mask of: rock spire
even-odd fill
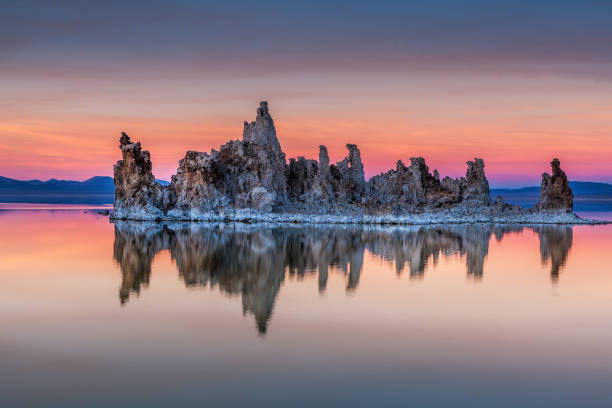
[[[536,206],[538,210],[549,211],[572,212],[573,208],[573,194],[568,181],[566,174],[560,167],[560,159],[554,158],[551,163],[552,175],[547,173],[543,173],[541,183],[539,200]]]
[[[518,216],[526,212],[521,207],[506,205],[500,197],[492,204],[482,158],[467,162],[466,176],[455,179],[447,177],[441,180],[437,170],[430,171],[423,157],[412,157],[408,166],[399,160],[394,169],[366,180],[360,151],[356,144],[347,144],[347,157],[331,165],[327,148],[320,145],[318,161],[301,157],[287,161],[278,139],[267,101],[261,101],[254,121],[244,123],[242,140],[233,140],[208,153],[190,151],[179,161],[178,168],[169,185],[163,186],[155,181],[149,153],[123,133],[120,138],[121,158],[114,167],[115,189],[114,218],[144,220],[167,219],[217,219],[217,214],[241,210],[254,210],[261,213],[275,213],[304,215],[365,216],[405,216],[410,214],[441,213],[463,217],[511,215]],[[530,212],[572,212],[573,197],[565,174],[560,168],[559,161],[555,158],[552,163],[552,175],[543,174],[540,201]]]

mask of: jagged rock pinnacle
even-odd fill
[[[484,161],[479,158],[467,162],[466,176],[456,179],[445,177],[441,180],[436,169],[431,173],[423,157],[412,157],[408,167],[401,160],[397,161],[395,168],[366,181],[360,149],[354,144],[346,144],[347,157],[331,165],[327,149],[324,145],[319,146],[318,161],[301,157],[287,161],[276,134],[275,126],[266,101],[261,101],[257,110],[255,120],[251,122],[244,121],[243,140],[234,140],[209,153],[189,151],[180,162],[169,186],[162,186],[154,181],[149,153],[141,149],[140,143],[132,143],[127,133],[121,133],[120,146],[123,158],[114,166],[115,184],[115,217],[134,219],[211,219],[211,215],[230,210],[249,209],[265,212],[308,214],[399,216],[447,211],[459,217],[486,216],[497,217],[509,214],[517,217],[527,213],[522,208],[505,204],[500,198],[493,204],[489,196],[489,184],[485,176]],[[540,201],[529,214],[541,211],[571,212],[573,199],[565,174],[560,168],[559,161],[555,158],[552,163],[552,175],[543,174]]]
[[[467,163],[468,167],[466,173],[466,180],[465,185],[463,188],[464,193],[463,194],[465,200],[469,200],[471,205],[483,205],[487,206],[491,204],[491,199],[489,193],[489,185],[485,175],[484,169],[485,165],[483,160],[479,158],[474,158],[474,161],[468,161]]]
[[[131,143],[129,136],[124,132],[122,132],[120,139],[120,148]]]
[[[543,172],[540,190],[540,197],[536,206],[539,210],[550,211],[572,212],[573,208],[573,194],[568,181],[566,174],[560,167],[560,159],[554,158],[551,163],[552,175]]]
[[[271,117],[269,114],[268,106],[268,102],[266,101],[261,101],[260,104],[259,108],[257,110],[257,117],[260,118],[267,118],[271,119]]]

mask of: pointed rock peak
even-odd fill
[[[360,202],[365,191],[365,180],[363,166],[360,155],[360,152],[356,145],[352,144],[347,144],[348,156],[341,161],[336,163],[337,174],[344,184],[341,188],[346,195],[346,199],[350,202]]]
[[[319,168],[324,169],[329,169],[329,157],[327,148],[323,145],[319,145]]]
[[[132,142],[129,136],[123,131],[120,138],[120,143],[119,147],[121,150],[125,158],[126,153],[132,152],[137,155],[141,153],[141,146],[140,142]]]
[[[475,180],[486,180],[484,169],[485,165],[483,159],[479,158],[474,158],[474,161],[467,161],[466,163],[468,167],[466,173],[466,178],[468,181]]]
[[[268,102],[266,101],[262,101],[261,100],[260,105],[257,111],[257,116],[260,117],[270,116],[269,113],[268,106]]]
[[[542,179],[540,189],[540,198],[536,206],[537,209],[544,210],[558,210],[568,212],[573,211],[573,193],[570,187],[566,174],[560,167],[560,161],[556,158],[551,161],[552,175],[545,173],[542,174]]]
[[[130,144],[131,144],[131,141],[129,136],[124,132],[122,132],[120,139],[120,148],[123,146]]]
[[[410,166],[408,167],[413,175],[419,175],[423,179],[429,176],[429,169],[424,158],[422,157],[411,157],[410,160]]]
[[[244,141],[268,146],[280,152],[280,145],[276,135],[276,133],[273,121],[268,109],[268,104],[266,101],[262,101],[257,111],[256,121],[252,122],[244,122],[243,139]]]
[[[559,176],[562,172],[561,168],[560,167],[560,162],[558,158],[555,158],[551,161],[550,166],[551,164],[552,174],[554,176]]]
[[[474,158],[474,160],[472,161],[467,161],[466,163],[468,166],[468,171],[471,169],[475,170],[478,169],[483,169],[485,165],[484,162],[484,160],[480,158]]]
[[[360,161],[360,152],[356,144],[346,144],[346,146],[349,152],[349,161],[352,160],[353,157],[358,158],[359,158]]]
[[[410,160],[411,163],[410,166],[415,167],[426,167],[426,163],[424,158],[422,157],[414,157],[410,158]]]
[[[483,205],[491,205],[491,199],[489,193],[489,184],[486,178],[484,168],[485,167],[484,160],[480,158],[474,158],[474,161],[468,161],[464,189],[464,199],[473,202],[477,202]]]
[[[359,173],[361,173],[362,178],[364,172],[359,149],[358,149],[357,145],[353,144],[347,144],[346,146],[349,151],[348,160],[350,167]]]
[[[258,109],[257,110],[256,123],[264,126],[265,127],[274,127],[273,120],[269,112],[268,105],[268,101],[261,101]]]

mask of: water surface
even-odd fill
[[[487,225],[415,227],[324,227],[302,226],[111,223],[96,210],[49,208],[42,210],[0,210],[0,322],[3,328],[0,337],[0,405],[5,406],[286,406],[337,405],[356,406],[610,406],[612,375],[612,267],[609,256],[612,240],[612,226],[556,226],[510,227]]]

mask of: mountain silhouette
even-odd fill
[[[53,178],[47,181],[35,180],[19,180],[0,176],[0,202],[25,203],[47,203],[51,204],[68,203],[91,204],[112,204],[114,199],[114,182],[112,177],[104,176],[95,176],[83,181],[67,180],[60,180]],[[162,184],[168,184],[168,182],[161,180],[156,180]]]
[[[114,185],[113,178],[108,176],[95,176],[83,181],[51,179],[47,181],[35,180],[19,180],[0,176],[0,202],[25,203],[68,203],[91,204],[112,204],[114,199]],[[609,199],[612,198],[612,184],[596,182],[569,181],[576,200],[575,205],[577,211],[612,211],[612,205]],[[537,202],[540,186],[527,186],[522,188],[512,189],[491,189],[490,194],[493,199],[500,194],[507,202],[530,206]],[[156,181],[163,185],[169,184],[169,182],[157,179]]]
[[[574,210],[579,212],[582,211],[612,211],[612,184],[598,182],[570,181],[569,183],[574,195]],[[513,204],[519,204],[525,207],[530,207],[538,201],[540,190],[540,186],[529,186],[515,189],[490,189],[490,194],[493,199],[497,196],[502,196],[505,202]]]

